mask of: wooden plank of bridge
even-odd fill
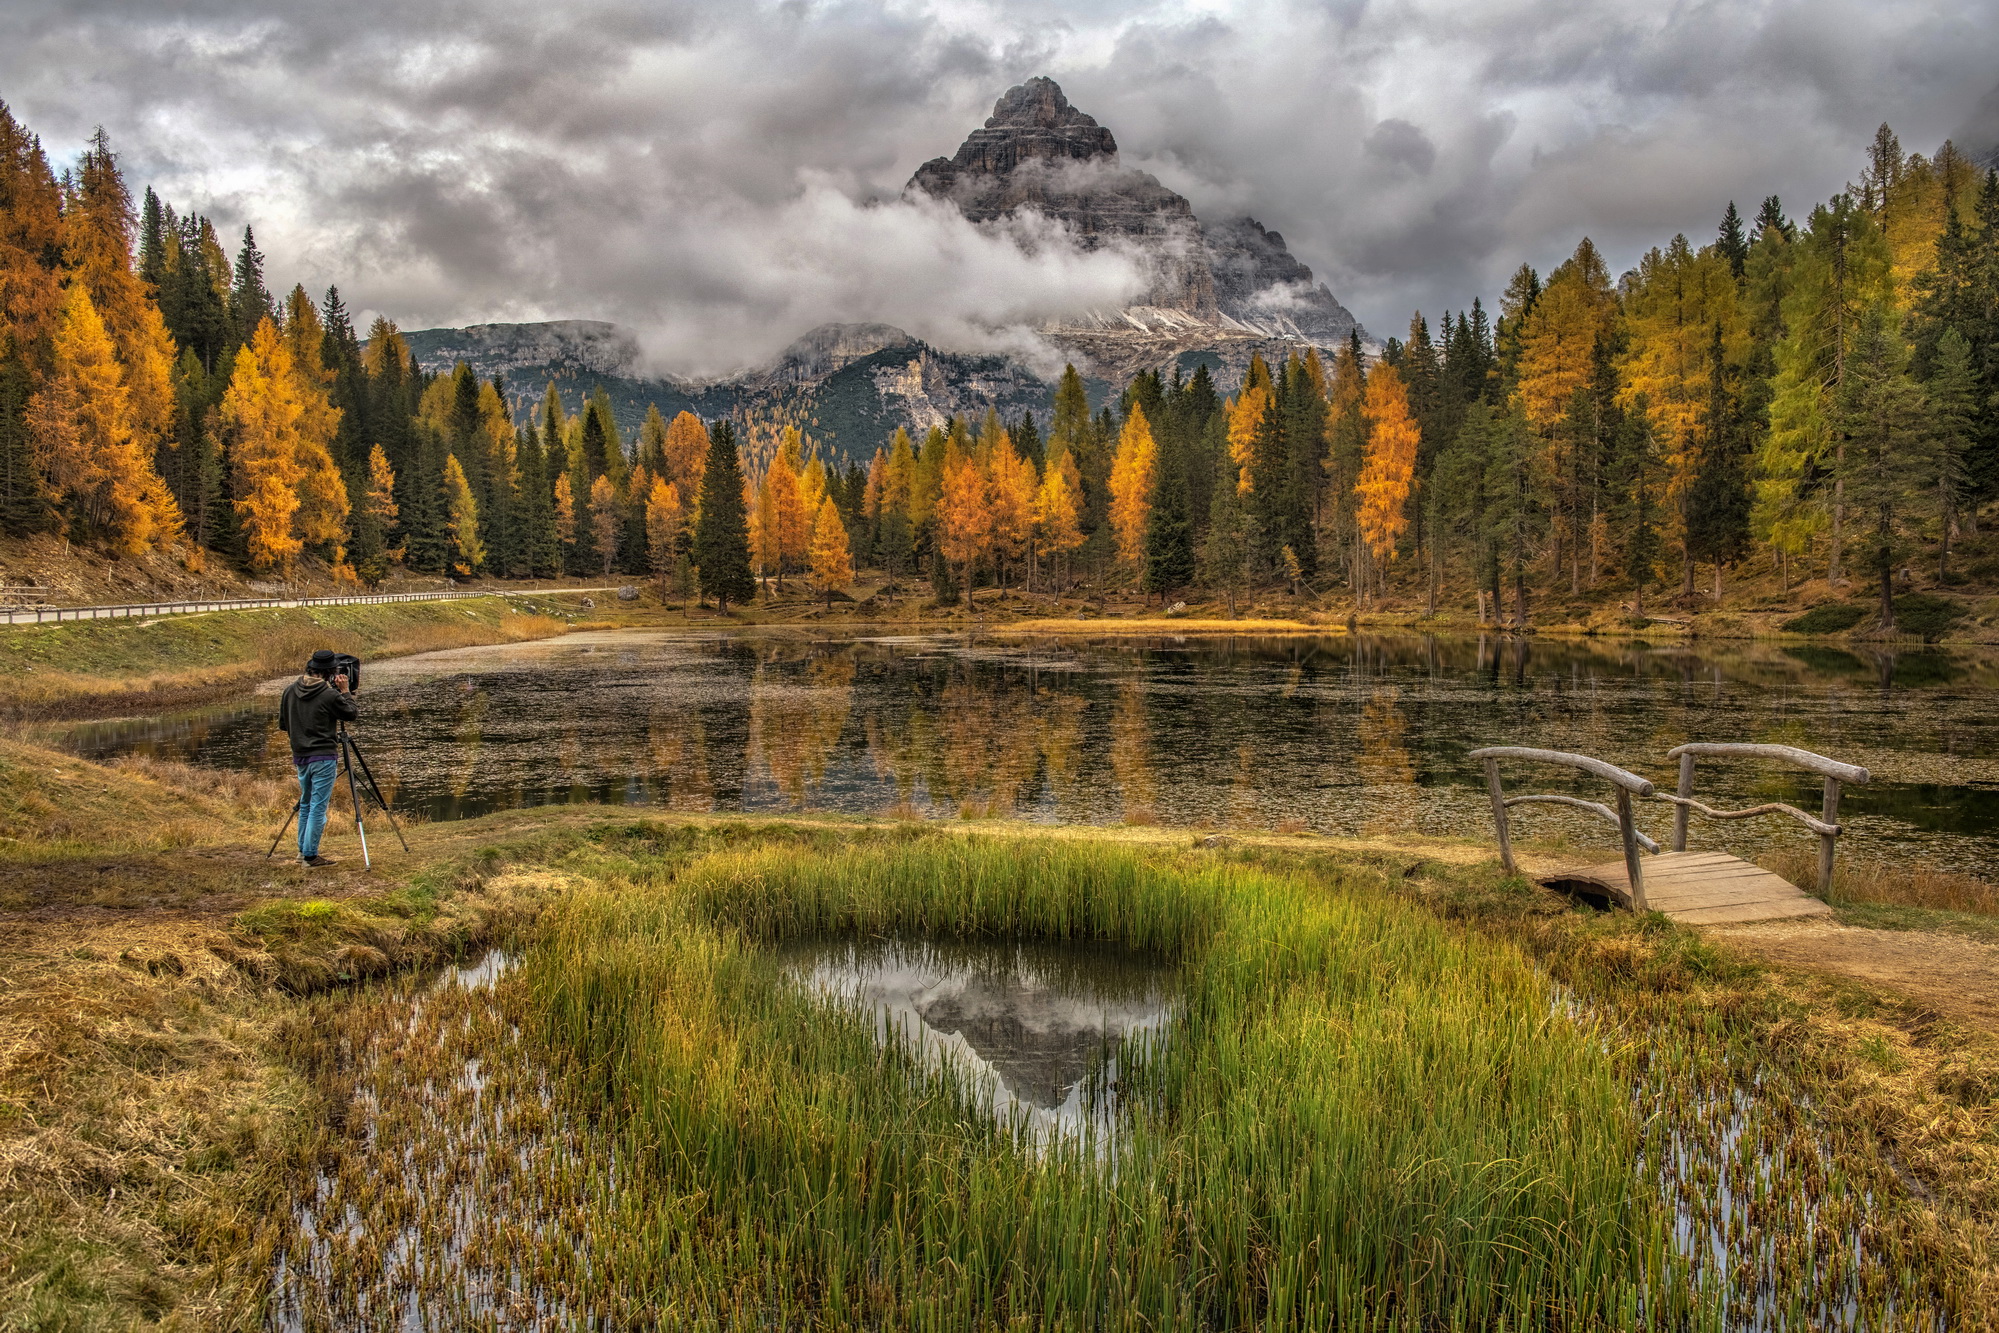
[[[1686,924],[1723,924],[1832,914],[1831,908],[1776,874],[1734,856],[1718,852],[1669,852],[1644,859],[1642,870],[1648,906]],[[1575,884],[1602,893],[1626,907],[1631,901],[1626,865],[1620,860],[1598,865],[1541,872],[1534,877],[1544,885]]]

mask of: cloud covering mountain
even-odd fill
[[[919,163],[951,149],[1002,89],[1044,72],[1117,134],[1122,160],[1187,198],[1201,217],[1257,216],[1375,332],[1497,290],[1521,259],[1546,266],[1589,232],[1619,265],[1680,229],[1705,236],[1728,199],[1810,202],[1857,175],[1862,146],[1884,118],[1915,148],[1987,126],[1999,53],[1999,0],[1767,0],[1678,6],[1557,0],[1280,0],[1279,4],[1016,0],[702,4],[585,0],[566,6],[409,0],[278,6],[241,0],[14,0],[0,11],[0,95],[64,157],[103,123],[135,182],[232,227],[253,221],[278,282],[340,283],[352,302],[415,326],[569,317],[610,319],[637,330],[660,367],[693,376],[765,362],[803,329],[829,321],[882,321],[941,345],[1003,348],[1007,326],[1123,303],[1144,287],[1142,267],[1113,246],[1084,252],[1041,235],[1031,253],[902,188]]]

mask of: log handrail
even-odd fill
[[[1831,889],[1837,839],[1842,831],[1837,816],[1843,784],[1865,785],[1872,780],[1868,769],[1794,747],[1774,744],[1697,742],[1680,745],[1668,752],[1668,758],[1678,760],[1679,771],[1676,795],[1663,798],[1676,804],[1673,850],[1685,851],[1690,808],[1716,818],[1740,818],[1767,813],[1781,813],[1797,819],[1818,835],[1820,842],[1817,890],[1822,897]],[[1771,760],[1820,774],[1824,778],[1821,817],[1816,820],[1803,811],[1783,803],[1771,803],[1740,811],[1720,812],[1692,799],[1694,767],[1698,757],[1749,758]]]
[[[1784,803],[1774,802],[1734,811],[1726,811],[1713,808],[1700,801],[1671,794],[1655,792],[1653,799],[1696,810],[1710,817],[1724,820],[1747,818],[1775,812],[1790,816],[1817,834],[1837,836],[1841,831],[1841,825],[1827,823],[1794,806]]]
[[[1512,852],[1506,811],[1509,804],[1535,799],[1596,809],[1611,815],[1605,807],[1571,798],[1505,797],[1499,767],[1502,758],[1571,767],[1609,781],[1615,789],[1616,811],[1611,817],[1620,831],[1633,908],[1639,911],[1647,910],[1640,851],[1641,839],[1656,851],[1656,845],[1637,830],[1632,812],[1632,797],[1650,797],[1655,790],[1651,781],[1591,756],[1529,747],[1500,746],[1471,750],[1469,757],[1483,761],[1503,867],[1509,875],[1518,871]]]
[[[1794,747],[1774,744],[1697,742],[1684,744],[1669,751],[1667,757],[1675,760],[1687,755],[1721,757],[1763,758],[1785,763],[1835,779],[1844,784],[1865,785],[1871,781],[1871,775],[1867,769]]]
[[[1650,781],[1606,762],[1584,755],[1536,748],[1503,746],[1482,748],[1471,752],[1468,757],[1476,759],[1513,759],[1573,767],[1605,779],[1636,796],[1644,797],[1652,794],[1654,786]]]
[[[1599,815],[1614,825],[1621,826],[1617,815],[1613,810],[1599,802],[1594,802],[1568,796],[1549,794],[1506,796],[1504,803],[1509,807],[1519,804],[1534,803],[1558,804],[1582,809]],[[1640,845],[1648,852],[1656,854],[1660,851],[1658,843],[1639,830],[1635,835]]]

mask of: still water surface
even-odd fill
[[[396,804],[436,820],[551,802],[592,801],[690,810],[898,812],[927,816],[1002,814],[1043,822],[1139,822],[1267,829],[1293,822],[1325,834],[1400,832],[1490,837],[1482,776],[1464,752],[1489,743],[1534,745],[1592,753],[1670,785],[1665,751],[1686,740],[1787,742],[1870,767],[1876,781],[1846,795],[1842,854],[1992,873],[1999,864],[1999,656],[1934,651],[1860,655],[1823,647],[1732,645],[1693,648],[1498,638],[1372,637],[1024,641],[955,635],[823,637],[807,634],[616,631],[427,655],[370,665],[357,734]],[[270,688],[202,712],[74,725],[62,742],[93,758],[139,753],[283,775],[290,768]],[[1695,792],[1714,804],[1778,799],[1816,808],[1816,780],[1777,768],[1706,764]],[[1694,844],[1753,854],[1801,834],[1786,820],[1704,823],[1696,817]],[[1542,806],[1517,814],[1526,833],[1609,846],[1614,833],[1577,813]],[[1592,780],[1523,769],[1509,779],[1602,799]],[[1671,810],[1641,806],[1644,825],[1663,840]]]
[[[1120,1062],[1133,1048],[1163,1039],[1170,1015],[1170,969],[1123,953],[1046,945],[834,940],[791,944],[780,953],[786,972],[800,984],[831,1002],[857,1007],[869,1018],[879,1043],[904,1045],[929,1067],[946,1067],[999,1122],[1043,1147],[1057,1139],[1081,1140],[1108,1149],[1118,1128]]]

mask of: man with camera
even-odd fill
[[[318,853],[338,768],[341,723],[355,720],[359,712],[350,689],[350,678],[358,675],[358,663],[352,658],[325,648],[314,652],[301,677],[287,686],[280,699],[278,721],[289,737],[300,790],[298,813],[298,845],[301,862],[315,868],[334,864]]]

